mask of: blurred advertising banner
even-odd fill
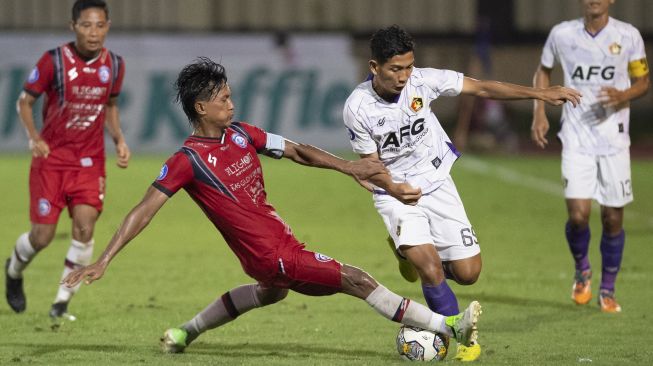
[[[348,136],[342,122],[342,108],[348,95],[362,79],[352,53],[351,41],[346,35],[279,35],[269,34],[247,35],[202,35],[132,34],[113,33],[108,36],[106,46],[123,57],[126,64],[126,74],[120,99],[122,126],[131,149],[138,152],[173,152],[191,130],[180,106],[174,103],[173,84],[180,69],[199,56],[206,56],[225,66],[236,106],[236,120],[246,121],[292,140],[310,143],[329,150],[349,149]],[[45,51],[72,40],[73,34],[44,35],[33,33],[4,33],[0,38],[0,98],[0,151],[27,151],[27,138],[16,112],[16,100],[28,75],[38,59]],[[41,107],[39,102],[35,115],[40,124]]]

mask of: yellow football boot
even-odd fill
[[[456,354],[454,360],[465,362],[469,362],[477,360],[481,354],[481,348],[479,343],[475,343],[467,347],[462,344],[458,344]]]

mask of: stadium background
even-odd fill
[[[342,104],[351,90],[366,74],[369,35],[377,28],[396,23],[408,29],[417,39],[417,65],[453,69],[479,78],[491,78],[529,85],[547,34],[552,25],[581,15],[579,1],[493,0],[333,0],[329,1],[309,0],[109,0],[112,26],[106,45],[126,58],[127,75],[121,100],[123,127],[133,151],[168,152],[189,132],[180,108],[173,105],[170,85],[179,69],[199,55],[209,56],[225,64],[234,91],[238,117],[293,139],[309,142],[336,151],[349,149],[341,118]],[[15,100],[28,73],[42,52],[72,38],[73,34],[67,30],[72,0],[0,0],[0,143],[0,151],[26,151],[26,137],[15,112]],[[471,126],[470,149],[509,151],[534,150],[528,140],[531,102],[510,102],[477,108]],[[653,112],[653,92],[633,103],[631,129],[634,155],[649,156],[653,150],[653,127],[649,117]],[[642,0],[627,0],[613,4],[612,16],[634,24],[642,33],[651,59],[653,24],[653,2]],[[441,99],[432,106],[456,143],[466,135],[454,132],[461,101],[457,99]],[[549,112],[553,130],[557,129],[558,109],[552,108]],[[561,82],[560,70],[554,74],[554,81]]]
[[[171,83],[182,66],[203,54],[226,64],[240,115],[260,126],[343,153],[351,150],[341,122],[342,101],[366,74],[367,40],[376,28],[397,22],[417,36],[419,65],[477,72],[483,59],[490,60],[492,78],[529,84],[549,28],[557,22],[581,15],[577,0],[515,1],[465,0],[177,0],[108,0],[113,26],[106,45],[126,57],[127,75],[121,100],[123,125],[134,153],[128,170],[116,168],[113,150],[108,153],[106,209],[95,228],[96,258],[125,216],[159,172],[162,163],[189,131],[180,108],[171,103]],[[48,314],[70,240],[70,219],[62,214],[54,242],[26,270],[27,312],[16,316],[4,303],[0,308],[0,364],[124,365],[128,364],[185,365],[406,365],[396,356],[394,341],[398,326],[380,319],[366,304],[346,296],[315,298],[292,294],[278,305],[250,312],[228,326],[205,334],[182,355],[162,355],[156,342],[165,328],[183,323],[227,289],[250,281],[219,235],[187,194],[178,194],[161,210],[150,226],[114,260],[103,280],[82,289],[70,308],[79,319],[52,332]],[[477,299],[485,306],[480,326],[483,354],[477,365],[650,365],[653,354],[650,320],[653,211],[653,128],[650,121],[652,92],[634,103],[631,127],[634,143],[633,179],[636,199],[626,210],[627,245],[617,290],[624,312],[614,317],[600,313],[594,301],[586,307],[573,306],[568,296],[574,269],[562,232],[566,215],[560,182],[559,149],[550,147],[545,155],[465,153],[452,173],[483,249],[483,273],[474,286],[452,285],[462,305]],[[269,200],[299,238],[315,250],[365,269],[387,287],[416,300],[423,299],[419,286],[402,280],[385,242],[386,231],[367,193],[343,175],[263,158]],[[72,0],[0,0],[0,193],[0,255],[10,254],[17,236],[28,229],[28,190],[29,156],[25,134],[16,116],[15,101],[24,80],[42,52],[74,37],[67,28]],[[488,114],[516,133],[520,151],[535,152],[528,139],[531,102],[505,102],[503,113],[492,104]],[[636,25],[643,33],[650,60],[653,47],[653,2],[646,0],[617,0],[612,15]],[[446,128],[454,130],[461,98],[442,98],[433,105]],[[593,237],[590,255],[598,281],[600,214],[595,206],[591,221]],[[500,151],[502,146],[477,133],[476,150]],[[552,107],[549,116],[555,130],[556,109]],[[490,30],[477,36],[478,23]]]

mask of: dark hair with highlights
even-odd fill
[[[82,11],[91,8],[98,8],[102,9],[105,13],[107,20],[109,19],[109,11],[108,6],[104,0],[77,0],[74,4],[72,8],[72,19],[75,23],[80,17]]]
[[[185,66],[180,73],[175,83],[175,90],[177,91],[176,102],[180,103],[189,121],[192,125],[196,125],[198,116],[194,106],[197,101],[208,101],[218,93],[227,83],[227,78],[225,68],[219,64],[206,57],[200,57],[193,63]]]
[[[411,35],[403,29],[397,25],[392,25],[392,26],[380,29],[373,34],[370,43],[372,58],[382,65],[391,58],[397,55],[402,55],[414,50],[415,43]]]

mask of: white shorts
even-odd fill
[[[427,244],[434,244],[442,261],[458,260],[472,257],[481,252],[476,236],[468,219],[462,203],[452,178],[448,176],[444,184],[434,191],[421,197],[416,206],[405,205],[391,196],[378,194],[374,195],[375,205],[385,224],[388,231],[394,242],[397,249],[401,246],[411,246]]]
[[[595,199],[601,206],[620,208],[633,201],[633,194],[631,182],[630,154],[628,148],[614,155],[591,155],[563,149],[562,156],[562,175],[564,187],[565,198],[572,199]]]

